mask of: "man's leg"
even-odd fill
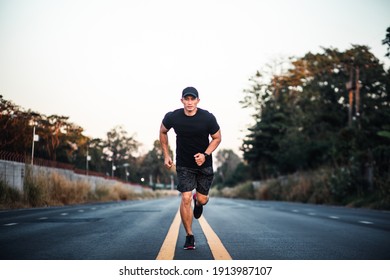
[[[202,205],[206,205],[207,204],[209,200],[209,196],[207,195],[202,194],[198,192],[196,192],[196,198],[197,204],[198,206]]]
[[[195,239],[193,235],[192,227],[193,215],[193,211],[191,206],[192,202],[192,192],[196,185],[196,173],[192,170],[190,168],[186,168],[177,166],[176,168],[178,179],[178,184],[177,188],[181,193],[182,198],[181,199],[180,208],[180,212],[182,223],[186,232],[186,240],[184,246],[184,250],[191,250],[195,249]]]
[[[192,192],[182,192],[182,196],[180,208],[180,213],[183,225],[188,236],[189,235],[193,235],[192,228],[193,213],[191,205],[192,199]]]
[[[203,210],[203,205],[207,204],[208,200],[208,196],[201,193],[197,191],[196,194],[195,193],[193,197],[194,203],[193,216],[195,219],[199,219],[201,217]]]
[[[195,203],[193,213],[194,218],[199,219],[201,216],[203,212],[203,206],[207,204],[209,200],[209,198],[208,194],[213,180],[214,174],[212,167],[207,167],[201,170],[200,170],[198,174],[197,175],[197,183],[196,194],[193,198]]]

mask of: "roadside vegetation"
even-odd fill
[[[135,191],[128,185],[124,183],[118,182],[112,185],[107,185],[103,184],[95,186],[90,185],[88,182],[83,180],[73,181],[58,173],[54,172],[48,173],[44,172],[32,174],[31,169],[27,168],[25,177],[24,188],[22,192],[9,186],[2,180],[0,180],[0,208],[6,209],[13,208],[41,207],[50,206],[58,206],[98,202],[121,201],[131,200],[152,199],[174,194],[167,190],[160,190],[154,191],[145,187],[140,191]]]
[[[322,169],[317,171],[307,172],[299,172],[285,176],[261,181],[248,181],[240,183],[234,186],[227,187],[213,188],[210,193],[210,196],[237,199],[264,200],[283,201],[317,204],[336,205],[350,207],[360,207],[385,210],[390,210],[390,196],[388,192],[388,186],[383,186],[376,190],[366,193],[361,189],[350,190],[342,188],[343,183],[338,182],[331,169]]]

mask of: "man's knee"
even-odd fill
[[[182,203],[186,205],[190,205],[192,201],[192,193],[190,192],[186,192],[182,193]]]
[[[197,193],[197,200],[199,204],[206,205],[208,203],[209,197],[206,195],[202,195],[204,194]]]

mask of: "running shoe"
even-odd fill
[[[195,250],[195,240],[194,235],[188,235],[187,234],[186,239],[184,246],[184,250]]]
[[[197,205],[196,193],[195,195],[194,193],[193,198],[194,204],[193,215],[195,219],[199,219],[202,214],[203,210],[203,205]]]

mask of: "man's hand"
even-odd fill
[[[205,155],[202,153],[198,153],[194,155],[195,161],[199,167],[200,166],[206,161]]]
[[[165,157],[164,159],[164,163],[165,167],[169,169],[173,166],[173,162],[171,158],[172,157]]]

